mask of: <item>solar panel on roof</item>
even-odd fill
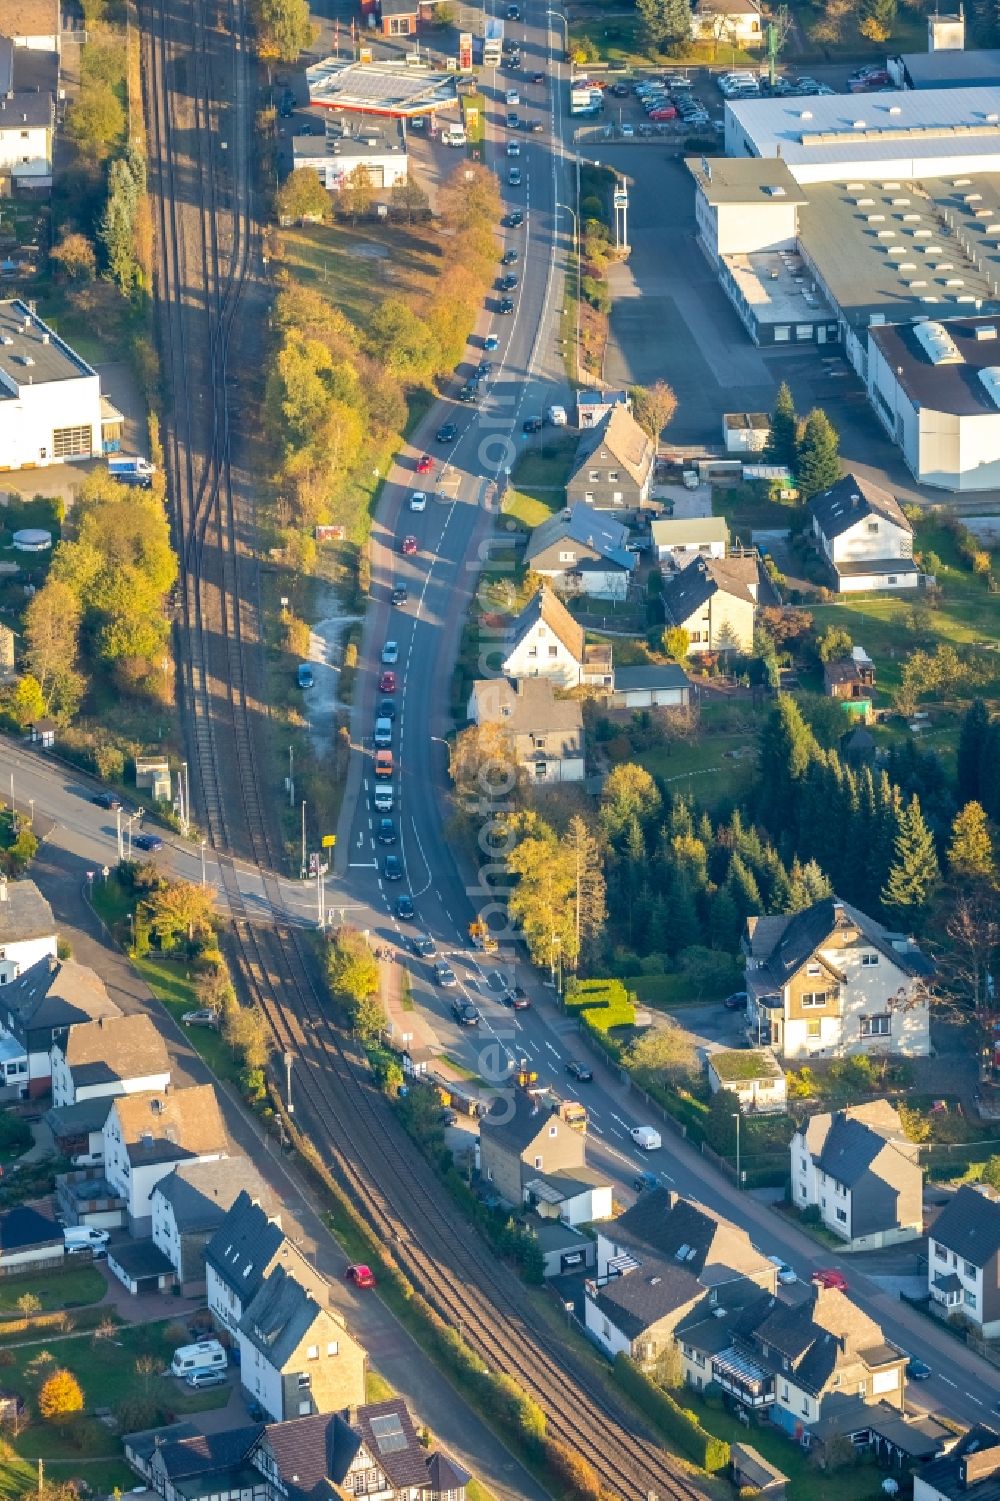
[[[370,1421],[372,1433],[380,1452],[384,1454],[405,1450],[408,1446],[408,1440],[403,1430],[400,1417],[396,1412],[373,1417]]]

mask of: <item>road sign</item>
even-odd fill
[[[322,841],[322,846],[325,848],[333,848],[336,844],[336,834],[328,834],[323,836]]]
[[[458,62],[459,70],[463,72],[471,72],[473,65],[473,38],[471,32],[461,32],[459,38],[459,58]]]

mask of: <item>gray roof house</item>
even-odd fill
[[[688,632],[690,655],[697,656],[709,652],[747,652],[752,649],[759,588],[759,566],[755,557],[715,559],[699,556],[665,580],[662,597],[667,623]]]
[[[986,1338],[1000,1337],[1000,1195],[984,1184],[962,1186],[934,1221],[928,1241],[928,1275],[931,1304],[942,1313],[959,1312]]]
[[[554,587],[565,594],[580,593],[603,599],[625,599],[638,563],[637,554],[627,551],[628,529],[624,524],[581,501],[539,524],[530,535],[525,552],[525,564],[533,572],[552,581]]]
[[[611,707],[628,709],[657,707],[682,709],[689,707],[691,696],[691,682],[684,670],[675,662],[619,667],[614,671],[614,685],[609,700]]]
[[[102,980],[92,969],[70,960],[61,961],[48,953],[0,988],[0,1031],[20,1044],[27,1061],[27,1093],[30,1098],[49,1092],[51,1077],[51,1048],[71,1026],[98,1018],[121,1016],[120,1010],[109,996]]]
[[[559,1170],[579,1171],[585,1167],[585,1138],[582,1132],[569,1124],[560,1110],[520,1089],[497,1094],[481,1122],[480,1151],[482,1176],[508,1204],[519,1205],[525,1202],[527,1185],[542,1173],[551,1174]]]
[[[556,698],[552,681],[544,677],[529,677],[511,681],[503,677],[474,681],[468,704],[468,716],[474,724],[496,723],[504,732],[518,767],[529,784],[542,785],[583,780],[585,773],[584,727],[581,703],[577,699]]]
[[[994,1427],[977,1423],[961,1437],[951,1452],[931,1460],[913,1474],[913,1501],[1000,1501],[1000,1433]]]
[[[26,879],[13,881],[0,874],[0,961],[0,983],[6,984],[23,970],[46,956],[56,957],[56,925],[51,908],[34,881]]]
[[[140,1013],[115,1017],[100,1017],[95,1021],[72,1026],[67,1034],[54,1041],[51,1051],[52,1098],[54,1106],[71,1105],[90,1096],[111,1096],[145,1090],[164,1091],[170,1082],[171,1070],[164,1039],[149,1016]]]
[[[367,1357],[364,1348],[351,1336],[341,1315],[330,1308],[283,1267],[277,1266],[266,1278],[244,1312],[237,1331],[240,1354],[240,1375],[243,1388],[277,1422],[310,1414],[330,1412],[364,1400]]]
[[[290,1270],[303,1286],[314,1289],[324,1303],[327,1290],[325,1281],[286,1235],[277,1216],[269,1213],[264,1205],[243,1188],[233,1201],[222,1222],[209,1239],[205,1249],[207,1302],[212,1315],[234,1335],[246,1309],[253,1300],[271,1271],[280,1266]]]
[[[709,1295],[714,1299],[774,1292],[777,1270],[752,1244],[746,1231],[668,1189],[646,1191],[625,1214],[601,1227],[598,1235],[596,1276],[586,1284],[585,1318],[588,1330],[610,1356],[623,1351],[644,1366],[651,1366],[673,1346],[676,1327]]]
[[[743,941],[746,963],[748,1033],[754,1043],[769,1045],[781,1059],[840,1057],[856,1053],[887,1053],[921,1057],[929,1051],[929,985],[934,967],[911,937],[889,929],[837,897],[829,897],[794,915],[749,917]]]
[[[152,1195],[153,1241],[168,1258],[184,1297],[204,1292],[206,1287],[206,1249],[209,1241],[225,1220],[227,1213],[241,1193],[247,1192],[257,1202],[277,1207],[277,1198],[249,1160],[242,1157],[230,1157],[208,1162],[182,1163],[156,1184]]]
[[[913,558],[913,528],[898,502],[890,493],[872,482],[849,472],[828,489],[815,496],[809,503],[813,536],[833,575],[838,592],[911,588],[916,587],[921,573]]]
[[[850,1250],[874,1249],[921,1237],[923,1226],[923,1179],[918,1147],[907,1139],[898,1113],[887,1100],[879,1100],[812,1117],[801,1124],[790,1144],[792,1200],[799,1210],[816,1205],[825,1227],[846,1242]]]
[[[625,512],[640,510],[647,504],[655,466],[655,445],[624,406],[616,405],[592,430],[584,432],[580,440],[567,484],[567,503],[585,502],[588,506]]]

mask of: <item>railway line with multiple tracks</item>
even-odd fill
[[[523,1286],[462,1217],[371,1081],[366,1064],[324,1016],[309,939],[285,920],[276,873],[284,857],[270,818],[257,755],[258,726],[267,706],[255,699],[252,684],[262,682],[259,578],[253,548],[253,488],[239,466],[243,436],[231,394],[233,357],[249,302],[262,317],[267,306],[253,269],[259,261],[252,160],[256,89],[244,0],[143,0],[142,18],[151,184],[157,228],[157,286],[161,350],[170,399],[164,434],[165,463],[182,571],[183,619],[177,639],[194,778],[205,831],[217,854],[228,906],[238,975],[266,1014],[277,1049],[293,1053],[297,1119],[409,1279],[490,1368],[511,1375],[544,1408],[549,1433],[591,1462],[603,1485],[624,1498],[699,1501],[706,1495],[614,1401],[575,1352],[532,1320]],[[236,878],[236,855],[257,865],[274,919],[249,915]]]

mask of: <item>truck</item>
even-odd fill
[[[477,919],[470,923],[468,930],[469,937],[475,949],[490,953],[498,952],[498,941],[491,935],[487,924]]]
[[[588,83],[572,85],[570,91],[570,115],[595,115],[600,113],[603,107],[603,96],[601,90],[594,87]]]
[[[632,1128],[630,1134],[634,1143],[643,1150],[652,1151],[661,1147],[661,1137],[659,1132],[652,1127],[643,1125]]]
[[[455,147],[465,146],[467,142],[467,135],[464,125],[447,125],[441,130],[440,139],[443,144]]]
[[[149,488],[157,467],[142,457],[122,455],[115,455],[108,458],[108,467],[111,477],[121,483]]]
[[[483,66],[495,68],[501,66],[504,30],[503,20],[495,17],[488,17],[485,22],[483,46]]]

